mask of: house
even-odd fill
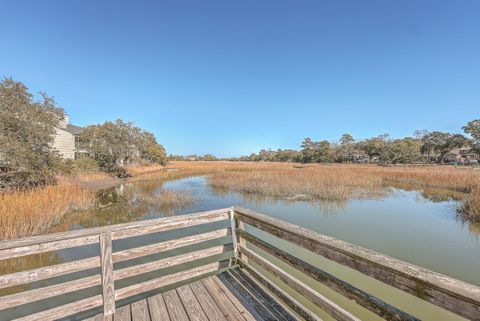
[[[78,159],[87,154],[85,151],[80,149],[80,139],[79,135],[83,132],[83,128],[75,125],[69,124],[69,119],[68,115],[65,115],[65,118],[61,121],[56,129],[56,133],[53,144],[53,148],[58,151],[62,158],[67,159]]]
[[[478,164],[480,161],[480,154],[474,150],[470,147],[461,147],[459,148],[455,148],[453,149],[448,153],[444,156],[443,161],[445,163],[472,164]]]

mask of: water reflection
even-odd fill
[[[412,185],[394,183],[384,187],[384,197],[376,199],[363,199],[338,202],[325,201],[309,202],[296,199],[282,200],[255,194],[244,194],[211,187],[205,177],[191,177],[170,182],[150,181],[122,185],[98,192],[94,208],[90,210],[74,213],[50,230],[52,232],[122,223],[139,220],[183,214],[240,205],[339,239],[365,247],[408,262],[475,284],[480,285],[480,240],[480,224],[463,223],[456,220],[455,207],[462,194],[455,191],[430,188],[419,189]],[[62,262],[80,258],[79,253],[72,250],[55,253],[49,253],[3,262],[0,268],[3,274]],[[347,279],[351,278],[352,282],[365,283],[365,288],[380,289],[383,294],[390,291],[359,277],[334,265],[332,271]],[[322,265],[329,264],[321,260],[299,252],[294,252]],[[186,198],[173,197],[165,191],[175,191],[174,195],[182,195]],[[411,307],[413,303],[405,297],[404,306]],[[95,255],[91,249],[83,252],[83,255]],[[429,312],[426,316],[438,315],[434,312]]]

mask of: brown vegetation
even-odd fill
[[[468,221],[480,223],[480,190],[475,190],[474,192],[470,193],[460,205],[459,205],[457,210],[460,218],[465,221]]]
[[[432,197],[437,199],[449,197],[463,200],[459,209],[460,218],[470,221],[480,221],[480,171],[466,167],[440,166],[385,166],[341,164],[330,165],[312,164],[305,165],[290,163],[258,163],[238,162],[234,163],[224,162],[179,162],[171,165],[191,172],[195,167],[200,171],[212,174],[209,178],[210,183],[213,187],[246,193],[258,194],[276,197],[284,199],[297,199],[342,201],[353,198],[378,197],[386,194],[389,187],[412,189],[421,189]]]
[[[119,184],[123,182],[140,182],[144,184],[154,180],[169,180],[198,175],[207,175],[212,186],[220,189],[293,200],[320,200],[343,201],[353,198],[363,198],[380,197],[388,193],[388,188],[421,189],[432,198],[441,199],[452,197],[462,201],[458,208],[459,218],[468,221],[480,221],[480,171],[469,168],[459,168],[451,166],[387,166],[340,164],[333,165],[261,162],[190,162],[180,161],[171,163],[165,167],[157,165],[135,165],[128,168],[133,177],[121,180],[99,172],[90,172],[76,173],[73,177],[61,179],[58,185],[26,191],[16,191],[0,194],[0,239],[12,238],[41,233],[47,228],[58,223],[66,214],[72,211],[89,207],[93,202],[95,190]],[[192,200],[189,195],[166,190],[157,195],[145,194],[137,197],[139,204],[151,207],[179,207],[188,206]]]
[[[159,194],[141,193],[137,194],[134,199],[136,204],[137,203],[150,208],[161,209],[167,209],[184,208],[192,204],[193,200],[188,192],[184,192],[174,191],[166,189],[162,189]]]
[[[23,191],[15,191],[5,192],[0,194],[0,239],[6,239],[15,238],[40,233],[52,225],[57,223],[68,213],[73,211],[87,208],[92,204],[94,195],[93,191],[86,189],[75,183],[61,181],[58,185],[45,187]]]

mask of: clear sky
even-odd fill
[[[102,1],[70,0],[48,1],[0,0],[0,76],[10,76],[25,83],[33,92],[46,91],[66,110],[73,124],[84,125],[122,118],[153,132],[170,154],[211,153],[221,156],[237,156],[257,151],[262,148],[298,148],[303,138],[335,140],[345,131],[360,139],[385,133],[395,137],[410,136],[415,129],[423,129],[459,132],[467,121],[480,117],[480,1],[476,0],[377,0],[286,1],[282,0]]]

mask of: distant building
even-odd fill
[[[472,148],[468,147],[463,147],[459,148],[456,148],[452,149],[449,153],[448,152],[442,160],[446,163],[470,164],[478,164],[480,160],[480,154],[473,150]]]
[[[62,158],[67,159],[78,159],[87,154],[85,151],[80,149],[80,134],[85,130],[81,127],[75,125],[69,124],[69,119],[68,115],[65,115],[65,118],[61,121],[56,129],[56,133],[53,144],[53,148],[58,151]]]

